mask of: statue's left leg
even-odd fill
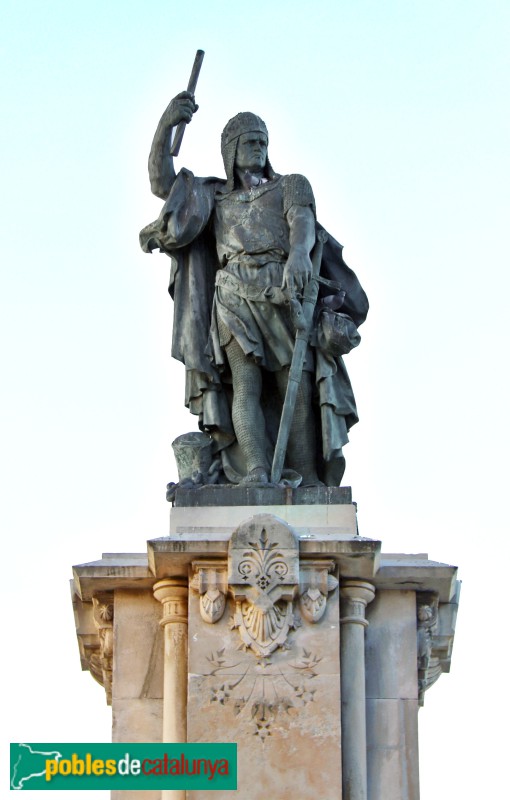
[[[303,370],[301,381],[298,389],[294,414],[287,449],[287,462],[289,467],[303,476],[302,485],[322,485],[317,474],[317,460],[315,426],[312,405],[312,373]],[[283,403],[287,386],[289,369],[285,368],[275,374],[278,389]]]

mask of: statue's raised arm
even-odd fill
[[[155,133],[149,157],[148,166],[151,189],[154,194],[162,199],[167,198],[176,176],[173,164],[173,158],[170,153],[173,130],[182,122],[189,123],[198,108],[192,94],[184,90],[170,101],[161,118]]]

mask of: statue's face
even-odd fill
[[[240,136],[238,141],[235,160],[235,167],[242,170],[260,170],[265,166],[267,158],[268,140],[265,134],[257,132],[250,132]]]

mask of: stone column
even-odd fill
[[[187,738],[187,680],[188,598],[188,578],[169,578],[157,582],[153,587],[154,597],[163,604],[163,617],[160,622],[164,629],[164,684],[163,707],[163,742],[185,743]],[[163,790],[161,800],[186,800],[186,790]]]
[[[341,585],[342,610],[341,649],[342,770],[343,800],[367,800],[366,712],[365,687],[365,653],[364,628],[369,625],[365,617],[366,605],[372,601],[375,595],[375,589],[371,584],[363,581],[347,579]]]

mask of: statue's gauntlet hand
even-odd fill
[[[194,95],[184,90],[172,99],[164,113],[163,117],[166,127],[174,127],[182,121],[189,123],[198,107],[194,100]]]
[[[302,293],[312,274],[312,263],[306,248],[294,247],[289,254],[284,270],[282,285],[282,289],[287,289],[294,293]]]

